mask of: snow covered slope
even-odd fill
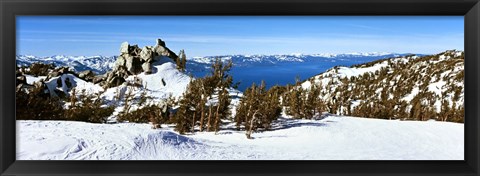
[[[153,68],[153,73],[147,75],[143,73],[134,76],[130,76],[127,80],[133,81],[136,77],[140,79],[150,94],[154,98],[166,98],[170,95],[177,97],[182,95],[190,81],[190,77],[184,73],[179,71],[176,67],[176,65],[170,58],[166,57],[160,57],[162,58],[152,64]]]
[[[17,121],[17,128],[20,132],[17,136],[17,160],[134,160],[138,159],[167,160],[258,160],[382,160],[464,160],[464,125],[459,123],[428,121],[398,121],[360,118],[340,116],[329,116],[321,120],[306,120],[280,119],[274,126],[276,130],[253,134],[254,140],[246,139],[244,132],[234,131],[226,129],[222,130],[216,135],[212,132],[203,132],[192,135],[180,135],[173,131],[171,127],[164,125],[162,129],[153,130],[149,124],[133,124],[129,123],[111,124],[93,124],[81,122],[51,121]]]
[[[302,83],[301,87],[308,90],[313,83],[319,86],[322,91],[320,97],[326,102],[332,103],[337,102],[337,108],[333,110],[338,114],[346,115],[355,114],[355,107],[367,109],[389,109],[398,111],[398,113],[413,114],[411,110],[417,102],[421,108],[428,109],[424,119],[433,119],[463,122],[459,119],[464,114],[462,113],[464,98],[464,51],[449,50],[435,55],[427,56],[419,56],[413,55],[379,60],[350,67],[335,67],[309,79]],[[397,117],[383,117],[393,119],[406,119],[405,115],[401,115]],[[459,116],[455,119],[447,119],[453,116]],[[450,109],[454,109],[456,111],[453,115]]]

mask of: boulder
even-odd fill
[[[23,92],[27,92],[27,93],[32,91],[35,87],[35,86],[27,84],[22,83],[18,85],[17,84],[16,91],[16,92],[23,91]]]
[[[142,64],[139,57],[132,56],[128,56],[130,57],[126,58],[126,62],[125,66],[127,70],[130,74],[131,75],[136,75],[136,74],[141,72],[142,71],[141,68],[142,68],[141,64]]]
[[[49,74],[47,77],[50,78],[60,76],[61,74],[59,71],[55,70],[50,73]]]
[[[60,75],[64,73],[60,73],[60,70],[54,70],[48,74],[46,78],[46,80],[50,80],[51,78],[60,76],[62,76]]]
[[[142,64],[142,68],[145,74],[151,74],[152,72],[152,67],[150,62],[145,62]]]
[[[165,42],[160,39],[157,39],[156,45],[159,46],[166,47],[166,46]]]
[[[92,81],[95,85],[96,84],[103,82],[105,79],[105,77],[101,76],[95,76]]]
[[[115,64],[113,68],[115,70],[116,70],[120,67],[125,66],[126,61],[124,57],[120,56],[119,56],[115,62]],[[128,55],[127,53],[126,55]]]
[[[120,53],[123,54],[128,54],[129,52],[129,48],[130,46],[128,42],[123,42],[121,45],[120,49]]]
[[[70,73],[74,73],[72,71],[71,72],[69,67],[62,67],[58,69],[58,70],[59,75]]]
[[[20,77],[19,75],[16,79],[16,85],[23,84],[27,84],[27,81],[26,76],[22,75]]]
[[[139,48],[138,45],[132,45],[134,46],[130,46],[130,49],[129,54],[135,56],[139,56],[141,51],[143,50]]]
[[[157,44],[154,48],[154,51],[156,55],[161,56],[167,56],[168,54],[168,52],[165,47],[158,45]]]
[[[178,58],[177,54],[172,51],[168,49],[168,53],[169,54],[165,55],[173,59],[174,60],[178,59]]]
[[[153,56],[153,50],[152,52],[151,47],[149,47],[145,46],[145,48],[144,46],[140,53],[140,57],[142,61],[147,62],[152,62]]]
[[[90,77],[94,77],[95,75],[93,71],[89,70],[86,70],[79,73],[79,78],[86,79]]]
[[[107,88],[116,87],[121,85],[125,82],[127,81],[122,77],[114,76],[116,77],[114,77],[110,80],[108,82],[106,86]]]
[[[49,97],[58,96],[54,93],[56,92],[51,91],[48,88],[45,83],[43,79],[39,80],[41,81],[36,82],[35,81],[33,85],[35,88],[33,89],[38,89],[43,91],[38,92],[38,96],[44,97],[48,97],[51,96]]]

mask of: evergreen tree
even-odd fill
[[[197,114],[197,109],[198,105],[200,102],[200,98],[198,95],[199,91],[200,93],[201,80],[196,79],[192,79],[187,87],[187,90],[183,93],[182,98],[179,103],[179,107],[176,114],[175,113],[174,121],[176,124],[175,130],[182,134],[183,134],[188,131],[192,132],[193,134],[194,130],[195,124],[197,120],[196,116]]]
[[[229,106],[231,101],[229,94],[226,88],[224,87],[223,87],[218,96],[218,103],[217,103],[214,126],[213,125],[215,133],[217,133],[219,129],[221,122],[222,119],[227,119],[231,114]]]
[[[186,55],[184,50],[182,50],[184,49],[180,50],[178,58],[176,60],[177,69],[181,71],[181,72],[185,72],[186,66]]]
[[[262,120],[262,126],[265,130],[269,130],[273,121],[278,119],[279,116],[280,118],[281,112],[281,106],[279,98],[280,98],[281,91],[282,91],[280,86],[275,86],[271,88],[270,88],[263,97],[264,99],[263,101],[264,105],[263,105],[265,112],[265,116]]]
[[[228,88],[232,85],[233,79],[228,73],[232,66],[232,62],[225,64],[218,59],[217,59],[211,68],[211,74],[203,78],[199,78],[191,81],[188,86],[186,91],[180,101],[180,105],[175,116],[175,122],[177,126],[176,130],[182,133],[189,131],[193,132],[198,122],[199,124],[199,130],[203,131],[205,128],[207,132],[213,130],[217,132],[220,129],[221,121],[228,118],[231,113],[229,107],[231,101],[228,92]],[[215,100],[213,95],[217,95]]]
[[[262,81],[261,85],[257,86],[253,83],[251,87],[247,88],[243,96],[237,109],[237,113],[235,119],[237,125],[237,129],[241,129],[239,128],[244,124],[247,138],[251,139],[251,134],[255,131],[260,129],[265,130],[269,130],[271,127],[271,123],[279,117],[281,113],[280,95],[283,91],[279,86],[275,86],[271,88],[267,91],[265,89],[265,83],[266,82]]]

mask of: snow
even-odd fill
[[[441,80],[441,81],[433,83],[432,82],[429,86],[428,84],[428,90],[431,92],[435,93],[437,95],[441,96],[442,94],[443,86],[444,86],[448,83],[446,82]]]
[[[338,72],[338,74],[342,76],[342,77],[346,77],[349,78],[353,76],[358,76],[368,72],[374,72],[381,69],[383,67],[389,66],[387,65],[389,64],[385,61],[380,64],[375,64],[375,65],[371,67],[361,68],[355,68],[343,67],[339,67]]]
[[[175,63],[171,59],[167,57],[161,57],[159,60],[152,64],[153,66],[153,74],[147,74],[142,73],[136,76],[142,80],[143,84],[151,94],[150,95],[157,98],[166,98],[170,95],[177,97],[181,96],[185,90],[191,79],[188,75],[179,71],[176,67]],[[125,80],[134,80],[135,76],[130,76],[130,77]],[[164,80],[165,86],[163,83]]]
[[[41,76],[37,77],[29,75],[25,75],[27,84],[34,84],[34,82],[37,82],[41,80],[41,79],[45,80],[46,78],[46,76]]]
[[[151,125],[147,124],[120,123],[116,124],[94,124],[82,122],[60,121],[17,121],[17,160],[138,160],[217,160],[464,160],[464,125],[459,123],[428,121],[407,121],[371,119],[340,116],[328,116],[321,120],[298,120],[287,118],[281,118],[274,126],[275,130],[256,133],[252,135],[255,139],[246,139],[244,131],[236,131],[225,129],[221,130],[216,135],[212,132],[198,132],[192,135],[180,135],[164,124],[161,129],[151,129]]]
[[[361,100],[354,100],[352,101],[351,102],[351,109],[353,109],[357,106],[361,104],[360,103],[363,101]]]
[[[418,87],[414,87],[412,90],[412,92],[400,100],[402,100],[408,102],[409,102],[419,93],[419,89]]]
[[[64,92],[69,92],[66,83],[65,83],[67,78],[69,79],[72,84],[73,87],[75,87],[76,91],[80,91],[85,90],[85,93],[90,94],[98,93],[103,91],[104,89],[100,86],[83,80],[71,74],[64,74],[62,75],[57,77],[53,77],[53,78],[46,82],[45,82],[47,86],[51,93],[57,86],[57,80],[61,78],[62,85],[61,90]]]
[[[308,90],[311,86],[312,85],[311,81],[306,81],[302,83],[301,86],[303,89]]]

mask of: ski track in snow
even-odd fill
[[[163,125],[161,129],[151,129],[151,125],[147,124],[120,123],[116,124],[94,124],[82,122],[62,121],[17,121],[17,128],[19,132],[17,136],[17,160],[24,160],[371,160],[464,160],[464,141],[463,124],[444,122],[428,121],[424,122],[370,119],[340,116],[330,116],[321,120],[298,120],[287,118],[281,118],[274,126],[275,130],[255,133],[252,140],[246,139],[244,131],[222,130],[216,135],[212,132],[198,132],[192,135],[180,135],[172,130],[169,126]]]

